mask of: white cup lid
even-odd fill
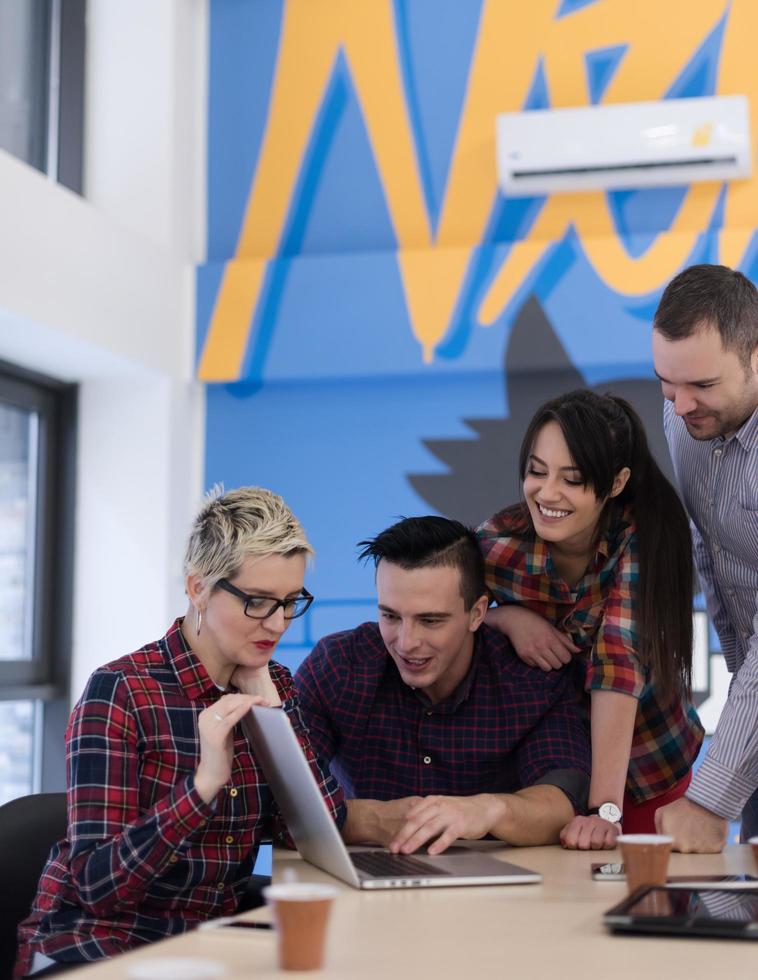
[[[621,834],[616,839],[617,844],[625,844],[655,845],[674,844],[674,838],[667,835],[649,834]]]
[[[262,893],[266,901],[321,901],[335,898],[339,891],[333,886],[324,884],[303,882],[284,882],[271,885],[263,889]]]

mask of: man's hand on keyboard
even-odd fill
[[[408,811],[404,824],[388,845],[391,852],[409,854],[431,841],[428,848],[428,854],[440,854],[457,839],[479,839],[485,836],[502,816],[506,803],[502,798],[487,794],[468,797],[430,796],[422,799]]]
[[[342,831],[343,838],[347,844],[372,843],[387,847],[406,823],[408,815],[424,798],[413,796],[389,801],[352,799],[347,801],[347,819]]]

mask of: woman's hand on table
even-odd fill
[[[269,705],[265,698],[243,694],[228,694],[223,696],[211,706],[203,710],[198,717],[198,728],[200,740],[200,762],[195,774],[195,787],[206,804],[212,801],[230,777],[234,751],[233,746],[233,728],[253,705]]]
[[[562,830],[560,834],[560,844],[567,849],[592,850],[614,849],[616,845],[616,839],[621,832],[621,825],[612,823],[596,815],[590,816],[575,816]]]

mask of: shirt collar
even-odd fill
[[[595,546],[595,551],[588,564],[588,568],[595,572],[603,568],[611,557],[625,547],[628,539],[636,531],[631,506],[627,505],[621,511],[616,506],[608,514]],[[536,538],[533,547],[532,554],[527,557],[527,568],[533,574],[540,574],[549,569],[555,571],[547,544]]]
[[[621,550],[625,549],[630,538],[636,532],[636,525],[631,504],[627,504],[621,509],[615,507],[610,514],[610,521],[605,531],[601,536],[598,542],[595,560],[597,564],[602,564],[611,557],[618,554]]]
[[[480,632],[476,631],[474,639],[474,649],[470,666],[465,676],[458,685],[446,698],[434,704],[422,689],[411,688],[412,692],[430,713],[439,714],[453,714],[469,696],[475,676],[477,663],[479,658]]]
[[[607,559],[609,552],[609,541],[607,535],[603,535],[598,541],[595,556],[596,560],[599,558]]]
[[[752,414],[734,434],[732,438],[736,439],[745,451],[750,452],[758,447],[758,407]]]
[[[547,544],[536,536],[528,542],[528,546],[525,552],[525,565],[528,573],[534,575],[541,575],[547,571],[550,554]]]
[[[621,511],[611,511],[610,523],[600,535],[597,542],[595,553],[589,564],[594,569],[602,567],[619,545],[624,543],[634,530],[634,522],[631,509],[628,505]],[[545,574],[554,569],[547,543],[536,536],[524,541],[523,550],[525,569],[528,574],[535,575]]]
[[[210,697],[214,700],[218,697],[219,689],[199,659],[189,646],[181,630],[182,616],[173,623],[161,642],[166,661],[175,674],[178,683],[190,700]]]

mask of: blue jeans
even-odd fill
[[[741,835],[741,839],[744,843],[751,837],[758,836],[758,788],[748,800],[744,807],[742,812]]]

